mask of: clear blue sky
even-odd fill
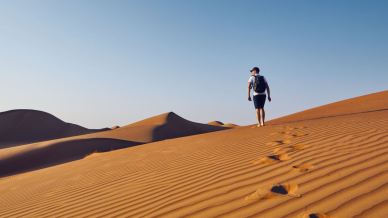
[[[256,122],[252,103],[247,101],[246,87],[250,68],[258,65],[270,83],[273,101],[266,104],[267,116],[273,118],[342,99],[388,89],[388,1],[337,0],[333,1],[287,0],[250,1],[244,0],[225,1],[215,0],[161,0],[157,1],[81,0],[23,0],[0,0],[0,111],[20,108],[39,109],[53,114],[66,121],[80,124],[92,128],[126,124],[164,112],[173,111],[190,120],[201,122],[216,120],[241,124],[251,124]]]

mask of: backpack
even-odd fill
[[[254,79],[253,90],[258,93],[262,93],[266,91],[267,85],[265,80],[263,76],[257,75]]]

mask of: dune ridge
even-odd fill
[[[235,128],[240,126],[232,123],[224,123],[220,121],[212,121],[208,123],[207,124],[215,126],[219,126],[229,128]]]
[[[375,111],[388,110],[387,102],[388,96],[388,90],[379,92],[365,95],[344,100],[336,102],[313,108],[282,117],[275,119],[269,121],[268,124],[276,124],[292,122],[306,120],[338,116],[368,112]]]
[[[81,159],[93,153],[110,151],[162,140],[222,130],[227,129],[223,127],[216,127],[189,121],[171,112],[159,115],[122,127],[95,133],[63,138],[18,146],[13,148],[4,149],[0,150],[0,176],[7,176],[32,170],[35,170],[59,164]]]
[[[53,139],[85,134],[107,130],[108,129],[90,129],[71,123],[67,123],[48,113],[41,111],[25,109],[20,109],[16,110],[12,110],[3,112],[0,113],[0,148],[4,148],[18,145],[31,143],[40,141],[44,141]]]
[[[198,217],[328,217],[335,218],[358,217],[379,218],[388,216],[388,110],[371,111],[369,107],[359,113],[281,123],[260,128],[239,128],[160,141],[108,152],[48,168],[7,177],[0,178],[0,217],[6,217]]]
[[[217,126],[222,126],[225,124],[223,122],[219,121],[210,121],[212,122],[208,122],[207,124]]]
[[[100,135],[119,137],[122,139],[128,140],[128,139],[145,143],[174,138],[216,131],[228,129],[227,128],[219,126],[214,126],[206,124],[198,123],[187,120],[179,116],[173,112],[168,112],[139,121],[122,127],[109,132],[103,133]]]

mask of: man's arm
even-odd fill
[[[270,88],[267,82],[266,83],[266,88],[268,96],[268,100],[271,101],[270,92]]]
[[[251,101],[251,94],[250,96],[252,86],[251,82],[248,82],[248,101]]]

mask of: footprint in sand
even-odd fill
[[[284,154],[285,154],[290,150],[286,148],[283,148],[279,147],[281,148],[276,148],[273,150],[273,154],[279,155]]]
[[[282,148],[276,148],[275,150],[274,148],[273,154],[266,157],[264,157],[258,160],[253,161],[252,163],[255,164],[270,164],[278,162],[285,161],[291,159],[289,155],[287,153],[288,149]]]
[[[307,136],[308,134],[309,133],[301,132],[292,132],[286,131],[284,132],[280,132],[280,134],[282,134],[284,138],[288,138],[289,139],[298,137]]]
[[[298,185],[294,183],[286,183],[282,184],[279,184],[272,186],[271,190],[270,190],[272,194],[278,195],[294,197],[301,197],[301,195],[296,193],[298,189]]]
[[[267,142],[266,145],[269,146],[282,145],[286,144],[290,144],[291,142],[291,140],[287,138],[283,139],[270,142]]]
[[[272,159],[276,161],[285,161],[291,159],[287,153],[284,153],[280,154],[276,154],[268,156],[266,157]]]
[[[279,142],[284,145],[285,144],[290,144],[291,142],[291,140],[289,139],[282,139],[284,140],[280,140]]]
[[[330,218],[330,216],[323,213],[312,213],[310,214],[305,214],[301,217],[304,218]]]
[[[293,133],[290,131],[282,131],[278,132],[274,132],[269,135],[277,135],[288,136],[292,136]]]
[[[271,193],[271,192],[266,189],[259,187],[261,188],[259,188],[253,193],[248,196],[245,197],[245,200],[249,200],[247,201],[254,200],[265,199],[269,199],[275,196]]]
[[[266,165],[271,164],[277,162],[277,161],[271,158],[267,157],[264,157],[258,160],[252,161],[251,163],[255,165],[259,164],[262,165],[260,164]]]
[[[290,130],[288,131],[292,130],[301,129],[305,129],[308,127],[304,126],[293,126],[295,127],[289,126],[284,127],[285,130]]]
[[[291,158],[287,155],[289,154],[280,154],[278,155],[274,154],[276,155],[272,155],[265,157],[264,157],[258,160],[252,161],[253,164],[270,164],[279,162],[288,160]]]
[[[284,135],[282,140],[280,141],[290,141],[290,143],[292,138],[293,140],[294,136],[292,135]]]
[[[258,188],[255,192],[245,198],[245,200],[253,200],[268,199],[273,198],[277,196],[299,197],[301,197],[301,195],[296,193],[298,189],[298,185],[293,183],[286,183],[284,184],[276,184],[269,188],[262,187]]]
[[[301,164],[293,165],[292,168],[293,168],[292,171],[301,172],[307,172],[313,169],[315,167],[311,164],[307,163],[305,163]]]
[[[290,131],[285,130],[287,131],[282,131],[278,132],[279,134],[286,135],[290,135],[293,133]]]
[[[295,129],[296,128],[289,126],[287,126],[285,127],[284,128],[285,131],[290,131]]]

